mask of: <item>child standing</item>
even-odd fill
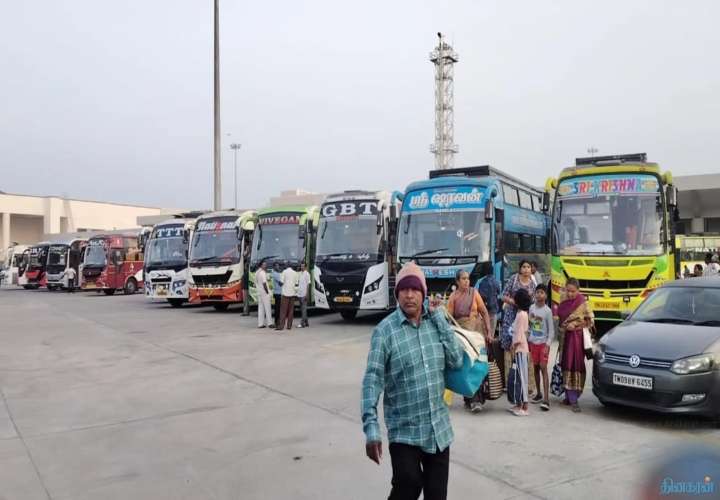
[[[552,310],[547,306],[547,291],[545,285],[541,284],[536,287],[535,296],[535,303],[530,306],[529,313],[529,325],[530,329],[529,344],[530,355],[534,366],[536,391],[536,396],[531,400],[533,404],[541,403],[540,408],[544,411],[549,411],[549,380],[547,367],[549,356],[550,347],[555,335]],[[542,391],[540,384],[542,376]]]
[[[529,351],[528,344],[528,334],[529,326],[528,313],[532,301],[529,294],[526,289],[520,288],[515,293],[513,297],[514,302],[517,309],[517,314],[512,327],[513,334],[512,339],[512,347],[513,361],[517,368],[517,376],[521,385],[520,398],[515,401],[515,405],[510,411],[517,416],[528,416],[528,355]]]

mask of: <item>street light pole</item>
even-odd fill
[[[221,148],[220,125],[220,106],[219,43],[219,0],[214,0],[214,143],[213,166],[213,189],[214,187],[213,206],[215,211],[221,210],[222,206],[221,193],[222,193],[221,178]]]
[[[230,146],[234,153],[234,208],[236,209],[238,208],[237,197],[238,188],[237,185],[237,151],[241,148],[241,144],[237,143],[232,143]]]

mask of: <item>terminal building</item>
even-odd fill
[[[35,196],[4,193],[0,191],[0,260],[8,247],[15,244],[34,244],[40,241],[52,239],[53,235],[97,231],[104,231],[139,227],[138,217],[176,213],[180,210],[112,203],[71,199],[53,196]]]
[[[680,222],[677,228],[677,234],[720,234],[720,174],[701,174],[703,175],[677,176],[673,180],[679,191],[678,198],[678,204],[680,215]]]

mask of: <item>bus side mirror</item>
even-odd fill
[[[494,203],[492,199],[488,199],[485,204],[485,220],[490,223],[493,219],[494,211]]]
[[[677,207],[677,193],[678,195],[677,189],[674,185],[669,185],[666,189],[666,195],[667,205],[670,207]]]
[[[308,219],[306,222],[306,230],[307,234],[313,234],[314,230],[315,230],[313,221],[312,219]]]
[[[305,240],[305,236],[306,228],[302,226],[300,226],[298,232],[298,238],[301,240]]]
[[[550,196],[549,192],[545,191],[542,196],[542,211],[544,212],[548,212],[550,208]]]

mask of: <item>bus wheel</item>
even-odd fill
[[[137,284],[134,278],[130,278],[126,283],[124,289],[124,294],[127,295],[132,295],[136,293],[137,291]]]
[[[103,293],[108,296],[110,296],[114,295],[115,291],[115,289],[114,288],[110,288],[108,289],[103,289]]]
[[[352,309],[348,310],[341,310],[340,313],[343,319],[347,321],[351,321],[355,319],[357,315],[357,310],[355,309]]]
[[[218,311],[225,311],[229,308],[229,304],[227,303],[221,303],[217,304],[213,304],[214,309]]]
[[[168,303],[174,308],[178,308],[181,307],[184,301],[184,299],[167,299]]]
[[[27,290],[33,289],[33,286],[31,285],[26,285],[28,284],[24,285],[23,284],[23,288]]]

